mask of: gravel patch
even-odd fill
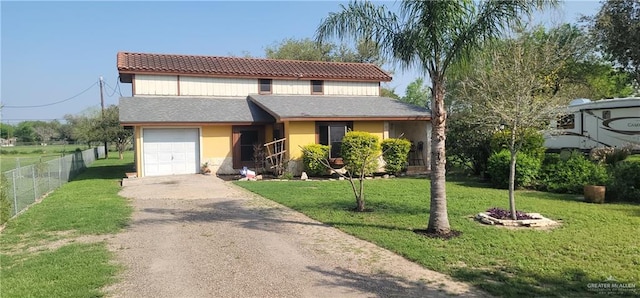
[[[132,222],[124,232],[108,239],[109,248],[116,253],[118,262],[125,267],[117,283],[105,288],[108,297],[445,297],[453,295],[469,297],[488,297],[485,293],[440,273],[428,270],[391,252],[332,228],[276,203],[253,194],[214,176],[196,175],[136,178],[126,181],[120,195],[130,199],[135,209]]]

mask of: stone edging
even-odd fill
[[[532,219],[515,220],[505,219],[499,219],[492,217],[484,212],[476,214],[475,219],[482,223],[490,225],[500,225],[510,227],[525,227],[540,228],[553,227],[561,224],[560,223],[547,218],[538,213],[527,213]]]

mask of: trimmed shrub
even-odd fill
[[[377,170],[378,166],[378,161],[377,157],[380,153],[380,149],[379,138],[376,136],[367,132],[359,131],[351,131],[346,133],[346,134],[342,140],[341,152],[344,164],[347,170],[353,174],[358,175],[362,174],[367,175],[371,174]],[[360,173],[362,169],[364,169],[364,173]]]
[[[608,179],[608,174],[606,168],[602,165],[591,162],[579,151],[574,151],[564,158],[557,154],[547,154],[543,162],[539,181],[541,190],[560,193],[567,193],[582,194],[584,185],[605,185]]]
[[[521,143],[521,147],[517,151],[537,159],[541,162],[544,158],[546,149],[544,146],[544,138],[541,133],[534,129],[526,129],[524,130],[519,130],[519,135],[516,136],[516,142]],[[508,129],[503,130],[495,133],[494,134],[491,140],[491,148],[493,152],[499,152],[505,149],[509,149],[511,135],[511,131]]]
[[[9,189],[9,184],[7,179],[4,174],[0,174],[0,224],[3,224],[7,222],[11,215],[11,211],[12,205],[8,195]]]
[[[409,140],[403,139],[390,138],[383,140],[381,144],[383,155],[383,159],[386,163],[385,170],[389,173],[395,174],[400,172],[406,167],[408,155],[411,148],[411,144]]]
[[[614,201],[616,200],[640,203],[640,162],[633,162],[625,161],[617,163],[611,170],[612,178],[607,186],[606,193],[606,199]]]
[[[524,153],[518,151],[516,158],[515,187],[532,187],[540,170],[541,165],[539,160]],[[502,150],[499,152],[491,155],[488,161],[488,172],[491,178],[491,181],[494,186],[500,188],[508,188],[509,181],[510,165],[511,153],[507,150]]]
[[[327,171],[326,165],[322,164],[322,160],[326,160],[329,155],[330,146],[318,144],[310,144],[302,148],[304,169],[308,175],[313,176],[320,176]]]

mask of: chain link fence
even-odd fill
[[[4,186],[2,190],[7,192],[7,198],[11,204],[10,217],[13,217],[32,204],[38,201],[46,194],[74,178],[96,160],[105,157],[105,150],[104,145],[100,147],[79,151],[69,154],[57,159],[41,162],[31,165],[21,167],[2,173],[7,180],[6,191]]]

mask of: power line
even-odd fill
[[[104,82],[105,86],[112,90],[111,94],[107,94],[107,97],[112,97],[116,92],[120,92],[119,93],[122,98],[122,95],[120,91],[120,87],[119,82],[116,83],[116,87],[115,88],[110,86],[105,80]]]
[[[39,105],[25,106],[13,106],[5,105],[7,106],[2,106],[2,108],[34,108],[45,107],[54,105],[62,103],[73,99],[85,93],[98,84],[98,82],[94,82],[94,83],[89,86],[89,87],[77,94],[71,97],[65,99],[51,103]]]

